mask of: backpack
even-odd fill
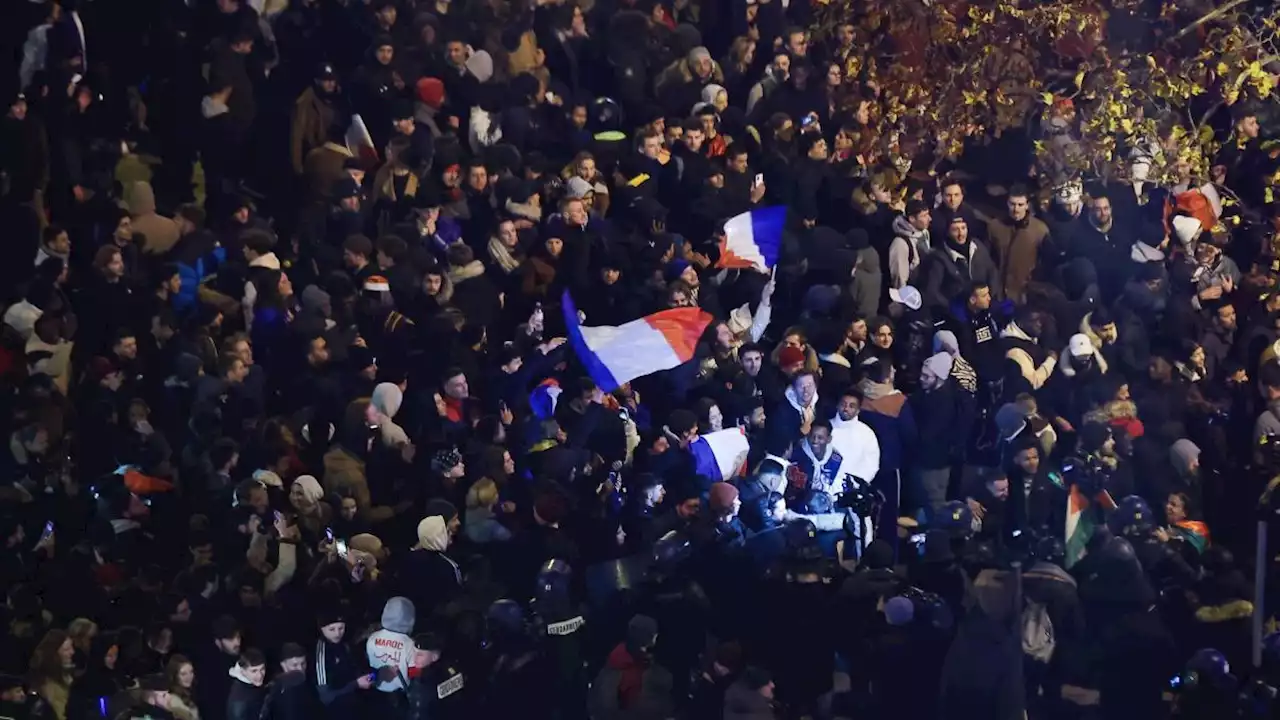
[[[1044,605],[1027,599],[1021,617],[1021,639],[1023,652],[1033,660],[1047,664],[1052,658],[1055,648],[1055,635],[1052,621]]]

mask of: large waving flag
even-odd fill
[[[701,436],[688,447],[694,459],[696,473],[716,481],[728,481],[742,474],[745,467],[749,450],[749,443],[742,428],[730,428]]]
[[[562,298],[562,308],[570,342],[595,383],[606,393],[636,378],[675,367],[693,358],[698,340],[713,319],[711,315],[697,308],[678,308],[666,310],[617,326],[582,326],[569,292],[565,291]]]
[[[782,242],[782,234],[787,212],[785,206],[772,206],[740,214],[726,221],[724,227],[725,238],[720,245],[717,267],[732,269],[753,269],[766,273],[777,264]]]

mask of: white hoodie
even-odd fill
[[[880,451],[878,440],[873,431],[856,417],[848,421],[842,420],[838,413],[831,418],[832,432],[830,445],[840,453],[844,460],[843,470],[869,483],[880,470]]]

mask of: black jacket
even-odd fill
[[[925,307],[940,309],[948,308],[952,300],[963,294],[967,296],[972,282],[981,281],[990,285],[992,297],[999,297],[1002,289],[998,270],[988,250],[981,243],[970,240],[967,244],[969,257],[967,271],[957,262],[954,252],[947,245],[933,249],[922,262],[920,289]]]
[[[313,720],[321,713],[321,704],[315,690],[307,681],[306,672],[290,672],[277,677],[268,687],[263,715],[267,715],[274,720]]]
[[[267,687],[257,687],[233,678],[226,705],[226,720],[258,720],[261,714],[264,702],[267,696]]]

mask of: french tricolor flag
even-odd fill
[[[786,206],[774,206],[751,211],[737,215],[725,222],[724,229],[725,239],[721,242],[717,267],[731,269],[752,269],[768,273],[777,263],[782,241],[782,233],[787,213]]]
[[[557,379],[553,378],[548,378],[540,382],[529,395],[530,408],[534,416],[541,420],[553,419],[562,389]]]
[[[565,291],[562,298],[562,308],[570,342],[591,377],[602,391],[609,392],[636,378],[675,367],[692,359],[699,339],[713,318],[710,314],[697,308],[678,308],[661,311],[618,326],[582,326],[569,292]]]
[[[730,480],[743,474],[746,465],[749,449],[749,443],[742,428],[730,428],[702,435],[688,447],[693,456],[696,473],[717,482]]]

